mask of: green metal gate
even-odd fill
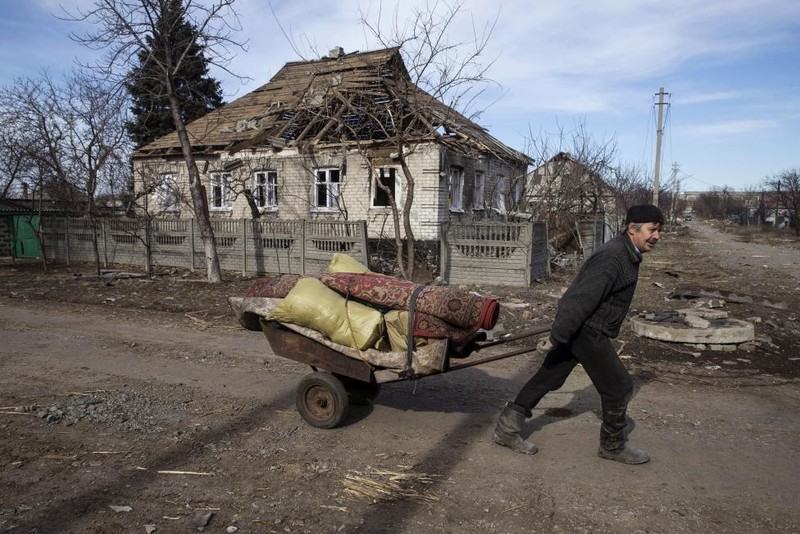
[[[36,230],[39,225],[39,215],[16,215],[11,217],[12,226],[12,233],[11,237],[12,245],[12,255],[17,258],[38,258],[41,254],[39,244],[36,235]]]

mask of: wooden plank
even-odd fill
[[[277,323],[263,319],[260,320],[262,329],[265,334],[274,353],[279,356],[345,376],[366,382],[373,382],[372,369],[367,363],[347,356],[300,334],[284,328]]]

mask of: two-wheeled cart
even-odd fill
[[[346,418],[350,404],[369,404],[376,398],[383,383],[395,381],[419,379],[436,374],[455,371],[535,351],[536,345],[527,345],[501,354],[479,357],[474,355],[489,348],[534,337],[550,330],[551,323],[536,326],[522,333],[499,340],[487,342],[476,336],[467,342],[458,345],[448,340],[441,340],[433,350],[440,351],[440,366],[437,372],[429,374],[417,374],[409,369],[399,372],[390,372],[333,348],[327,344],[274,321],[269,321],[262,317],[259,322],[274,354],[311,366],[312,372],[301,379],[296,390],[296,408],[306,422],[317,428],[334,428]],[[409,363],[412,355],[409,351]]]

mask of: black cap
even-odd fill
[[[664,224],[664,216],[660,209],[654,205],[648,204],[642,204],[640,205],[636,205],[629,208],[626,215],[625,224],[634,223],[647,223],[647,222]]]

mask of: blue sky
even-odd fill
[[[580,122],[597,140],[616,138],[619,162],[641,165],[652,173],[655,158],[656,94],[661,86],[670,94],[662,146],[661,182],[670,176],[673,163],[677,163],[682,191],[727,187],[740,190],[758,187],[767,176],[800,166],[800,3],[796,0],[592,0],[465,0],[450,40],[468,40],[474,29],[498,17],[485,58],[495,60],[487,75],[500,85],[486,92],[475,105],[485,110],[479,120],[494,136],[515,149],[526,150],[529,138],[571,129]],[[263,84],[286,62],[300,59],[282,32],[291,35],[297,48],[307,59],[340,45],[347,51],[378,49],[377,43],[358,23],[360,7],[373,20],[380,6],[384,14],[394,13],[397,1],[335,0],[236,0],[242,26],[241,41],[248,40],[247,51],[238,51],[229,68],[253,80],[244,84],[222,72],[212,73],[222,81],[228,101]],[[0,84],[9,85],[19,76],[36,76],[45,70],[57,77],[69,69],[75,58],[90,58],[90,51],[70,41],[68,34],[82,28],[54,17],[61,5],[89,5],[92,0],[0,0]],[[401,21],[413,7],[420,9],[434,1],[403,0],[398,10]]]

